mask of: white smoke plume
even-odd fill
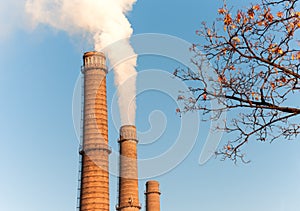
[[[24,3],[23,1],[15,0],[6,1],[4,0],[0,0],[0,24],[1,28],[0,33],[0,45],[2,41],[4,43],[5,43],[17,29],[21,28],[22,29],[26,29],[27,25],[25,20],[26,18],[24,14]]]
[[[135,120],[135,110],[136,106],[135,102],[136,84],[136,69],[135,71],[137,57],[133,49],[130,44],[129,39],[133,32],[130,23],[126,17],[126,13],[131,11],[132,7],[136,0],[26,0],[26,12],[30,15],[34,25],[43,24],[47,24],[57,29],[66,31],[71,35],[76,33],[87,34],[91,36],[94,42],[94,47],[97,52],[105,48],[105,52],[114,68],[115,78],[115,83],[118,90],[120,114],[121,114],[121,125],[134,124]],[[120,53],[131,55],[131,58],[119,64]],[[123,40],[120,45],[110,48],[108,46],[122,39]],[[125,81],[127,85],[123,85]]]

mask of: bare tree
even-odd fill
[[[174,75],[190,84],[190,89],[194,97],[187,99],[184,94],[177,98],[184,101],[185,107],[176,111],[181,113],[196,110],[202,110],[204,114],[210,118],[219,118],[212,113],[218,112],[231,111],[230,117],[226,122],[224,128],[216,128],[233,134],[234,139],[217,151],[215,155],[221,155],[223,159],[230,159],[236,161],[241,158],[244,162],[244,156],[241,149],[247,142],[255,140],[272,142],[277,139],[294,139],[300,132],[300,124],[299,120],[300,108],[296,101],[300,102],[300,75],[299,71],[300,61],[300,12],[296,10],[298,0],[263,0],[259,3],[239,10],[231,9],[224,3],[223,7],[218,10],[219,18],[210,26],[203,22],[201,29],[196,32],[204,41],[199,44],[194,44],[190,49],[195,55],[192,61],[199,69],[195,71],[188,69],[176,69]],[[203,76],[204,58],[210,62],[212,72],[217,76],[212,79]],[[210,107],[210,101],[217,99],[224,106],[216,109]],[[209,79],[219,86],[211,89],[209,85]]]

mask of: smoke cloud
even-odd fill
[[[132,7],[136,0],[27,0],[25,5],[26,11],[31,17],[34,26],[41,24],[47,24],[57,29],[65,31],[71,35],[76,34],[88,35],[93,39],[95,51],[104,50],[114,69],[115,79],[115,84],[118,90],[120,112],[122,125],[130,124],[134,124],[135,120],[135,111],[136,105],[135,101],[136,85],[136,69],[135,71],[137,57],[129,41],[129,39],[133,32],[130,23],[126,17],[126,13],[132,10]],[[125,61],[119,62],[120,53],[132,56]],[[112,47],[107,47],[120,40],[122,40],[119,45]]]
[[[0,0],[0,24],[1,28],[0,33],[0,43],[3,42],[5,43],[16,30],[20,28],[20,29],[24,29],[27,27],[24,12],[24,2],[22,1],[17,0],[3,1]]]

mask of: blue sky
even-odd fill
[[[80,73],[82,53],[93,48],[79,37],[71,37],[64,32],[54,30],[47,26],[39,26],[36,30],[29,29],[23,24],[22,7],[14,1],[8,3],[1,0],[0,21],[2,28],[0,44],[0,62],[1,66],[0,89],[0,138],[1,142],[0,165],[0,210],[11,211],[53,211],[73,211],[76,207],[78,168],[78,142],[73,125],[72,108],[72,100],[75,85]],[[208,133],[209,125],[205,123],[200,123],[196,141],[188,155],[182,158],[180,163],[170,170],[158,176],[151,178],[159,181],[161,185],[161,210],[183,211],[181,210],[236,211],[270,210],[277,211],[298,211],[300,206],[299,196],[300,192],[300,171],[299,138],[294,141],[283,140],[271,144],[255,142],[248,144],[245,149],[247,156],[252,162],[246,165],[240,164],[236,166],[230,162],[222,162],[218,159],[212,159],[204,165],[200,165],[198,161],[200,153]],[[215,19],[217,10],[223,2],[218,0],[210,1],[188,0],[184,1],[158,0],[147,1],[139,0],[128,16],[134,30],[134,34],[147,33],[155,33],[168,34],[190,42],[201,41],[194,33],[202,21],[210,22]],[[155,110],[152,123],[160,125],[165,119],[166,129],[160,138],[148,144],[140,140],[139,157],[145,159],[159,156],[175,145],[182,120],[174,113],[178,103],[164,92],[149,90],[137,96],[137,129],[142,132],[150,128],[149,116]],[[158,56],[145,55],[138,58],[138,73],[153,69],[170,73],[181,64],[170,59]],[[117,150],[118,129],[110,116],[115,110],[109,110],[109,140],[113,150]],[[111,203],[111,210],[114,210],[117,196],[117,179],[112,174],[110,183]],[[113,82],[113,74],[109,72],[107,83],[109,108],[115,93]],[[144,187],[145,179],[140,179],[140,202],[144,205]],[[249,0],[227,2],[232,5],[241,6],[249,4]],[[158,80],[154,76],[148,78],[155,84]],[[192,139],[188,135],[183,138],[189,143]],[[189,130],[195,130],[192,123]],[[162,160],[162,163],[167,163],[171,160]],[[138,80],[138,87],[143,85]],[[10,14],[7,18],[2,14]]]

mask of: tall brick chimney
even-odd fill
[[[109,179],[108,158],[110,151],[108,144],[108,122],[107,111],[106,88],[106,74],[107,72],[105,58],[104,54],[99,52],[86,52],[83,57],[83,63],[82,72],[84,75],[84,104],[83,127],[83,136],[82,149],[80,153],[82,157],[80,195],[79,210],[82,211],[109,211]]]
[[[146,198],[146,211],[160,211],[160,193],[161,195],[159,188],[159,182],[155,181],[151,180],[153,181],[148,181],[146,184],[146,190],[145,194]]]
[[[118,204],[115,208],[119,211],[138,211],[142,208],[139,202],[138,182],[137,159],[137,143],[138,141],[136,137],[136,127],[132,125],[125,125],[120,128],[120,137],[119,141],[120,153],[120,164],[119,187],[119,199]]]

